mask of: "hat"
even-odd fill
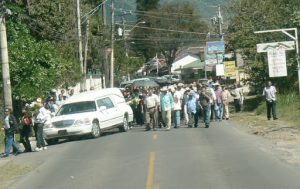
[[[168,91],[168,88],[166,87],[164,87],[159,90],[163,92],[165,91]]]
[[[179,84],[177,86],[181,87],[185,85],[182,83],[178,83]]]
[[[10,112],[10,109],[9,108],[5,108],[5,112]]]
[[[37,98],[36,101],[37,103],[41,103],[42,101],[42,99],[41,98]]]

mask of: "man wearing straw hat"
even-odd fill
[[[167,87],[163,87],[161,90],[160,99],[160,108],[162,113],[162,117],[164,122],[167,126],[167,128],[165,129],[170,130],[171,128],[171,115],[172,109],[174,106],[174,101],[172,96],[173,95],[169,93]]]

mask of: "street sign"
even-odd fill
[[[295,48],[295,42],[293,41],[283,41],[285,42],[281,42],[267,43],[257,44],[257,52],[260,53],[264,52],[268,52],[268,50],[273,49],[279,49],[290,50],[294,50]]]
[[[284,49],[270,49],[268,52],[268,59],[269,73],[269,77],[282,77],[287,76],[287,71],[286,58],[286,54]]]

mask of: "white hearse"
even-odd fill
[[[55,116],[49,121],[45,123],[44,130],[44,135],[45,139],[48,144],[56,144],[60,138],[67,138],[75,136],[89,135],[94,138],[100,137],[102,131],[103,131],[119,127],[120,131],[126,132],[129,128],[129,123],[133,121],[133,113],[131,107],[126,103],[123,95],[119,88],[108,88],[99,90],[86,92],[75,95],[69,98],[60,108]]]

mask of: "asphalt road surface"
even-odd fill
[[[146,132],[140,127],[134,128],[127,133],[111,132],[97,139],[84,140],[67,142],[52,146],[46,151],[18,155],[18,161],[38,165],[33,171],[17,181],[10,187],[17,189],[133,189],[300,189],[300,169],[284,162],[267,148],[267,143],[261,138],[250,135],[236,127],[231,125],[231,122],[225,121],[221,124],[214,122],[211,128],[182,128],[169,131],[162,130]]]

